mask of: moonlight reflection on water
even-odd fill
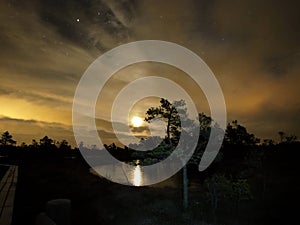
[[[109,179],[113,176],[116,180],[118,182],[135,186],[142,186],[143,184],[143,179],[144,181],[142,169],[140,165],[136,165],[129,173],[130,174],[126,175],[124,169],[118,170],[119,169],[113,170],[110,169],[112,168],[108,165],[103,165],[105,166],[99,166],[92,168],[90,168],[90,172],[93,174],[102,177],[98,174],[104,173],[103,171],[107,170],[114,171],[106,176],[108,177],[103,177]]]
[[[136,186],[141,186],[142,182],[142,174],[140,165],[137,165],[135,169],[134,168],[133,181],[133,185]]]

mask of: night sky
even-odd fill
[[[198,0],[176,1],[143,0],[139,1],[118,0],[30,0],[26,1],[16,0],[1,0],[0,6],[0,132],[10,131],[19,144],[23,141],[30,143],[32,138],[39,139],[46,135],[58,140],[66,139],[74,143],[72,128],[72,103],[76,86],[87,67],[101,54],[119,45],[138,40],[155,39],[174,42],[188,48],[196,53],[205,61],[215,74],[223,90],[226,102],[229,121],[236,119],[259,137],[278,139],[278,131],[282,130],[289,134],[300,136],[300,102],[299,98],[300,70],[300,5],[300,1],[254,0],[218,0],[206,1]],[[185,75],[173,68],[166,68],[162,65],[153,65],[145,64],[134,68],[126,68],[113,78],[111,85],[116,88],[108,88],[98,108],[103,113],[99,123],[99,129],[109,136],[111,131],[107,122],[107,109],[110,105],[115,91],[129,82],[138,75],[136,71],[146,73],[161,73],[187,85]],[[205,105],[199,95],[198,109],[209,114]],[[145,108],[151,104],[146,101],[142,104]]]

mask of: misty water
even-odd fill
[[[92,168],[91,167],[90,172],[96,175],[101,175],[96,172],[108,170],[111,172],[108,174],[104,175],[105,178],[110,179],[114,176],[114,180],[119,183],[127,184],[135,186],[142,186],[145,179],[146,179],[143,173],[140,165],[135,166],[130,172],[129,175],[126,175],[124,171],[122,169],[121,171],[116,169],[112,171],[110,165],[104,165],[104,166]]]
[[[135,162],[135,166],[126,163],[122,164],[122,166],[114,164],[109,164],[96,166],[90,169],[90,172],[98,176],[103,177],[114,182],[127,185],[138,186],[142,186],[149,185],[157,183],[160,183],[158,186],[164,187],[168,186],[172,186],[174,187],[178,185],[177,178],[180,173],[176,173],[176,176],[173,176],[173,178],[169,179],[166,178],[159,181],[153,183],[153,178],[161,177],[165,177],[167,169],[163,169],[158,167],[153,170],[152,169],[152,173],[146,173],[144,166],[139,165],[139,162]],[[177,166],[174,164],[168,164],[166,168],[174,168]],[[169,181],[161,183],[161,181],[168,179],[167,180]]]

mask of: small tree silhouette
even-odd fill
[[[14,141],[11,134],[7,131],[6,131],[1,135],[0,144],[3,146],[11,146],[16,144],[16,143],[15,139]]]
[[[281,131],[278,132],[278,133],[280,137],[280,142],[283,142],[285,136],[285,132]]]

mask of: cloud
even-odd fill
[[[71,111],[72,101],[76,86],[85,70],[99,55],[108,50],[127,42],[146,39],[157,39],[175,42],[189,48],[203,58],[215,74],[224,92],[229,118],[238,119],[256,133],[272,137],[271,127],[278,130],[279,126],[274,126],[280,114],[290,115],[281,120],[280,127],[299,135],[299,121],[295,116],[299,111],[299,63],[300,59],[299,48],[300,33],[298,27],[300,22],[299,1],[287,1],[272,0],[263,1],[255,0],[237,1],[233,0],[225,1],[221,0],[205,1],[190,0],[184,1],[158,1],[104,0],[100,1],[70,0],[63,1],[55,0],[9,1],[5,0],[0,2],[0,73],[1,77],[0,96],[0,114],[21,120],[6,122],[2,129],[12,126],[16,132],[19,123],[19,133],[29,134],[24,121],[45,121],[44,128],[50,125],[54,121],[71,127]],[[154,65],[128,67],[112,78],[97,102],[97,117],[108,120],[111,106],[117,91],[133,80],[143,75],[160,75],[175,80],[191,92],[199,110],[210,114],[202,92],[180,72],[156,64]],[[135,111],[143,117],[145,112],[155,101],[141,102]],[[33,128],[32,137],[38,132],[37,123],[32,123]],[[65,136],[60,128],[54,125],[60,135]],[[111,131],[103,128],[109,137]],[[53,128],[50,132],[55,133]],[[66,132],[68,138],[70,133]]]
[[[0,97],[1,95],[7,98],[11,98],[13,102],[13,99],[23,99],[26,101],[41,105],[45,105],[53,107],[62,106],[60,105],[70,106],[72,103],[72,98],[65,97],[65,96],[50,94],[40,93],[29,90],[18,90],[9,88],[5,88],[0,86]]]
[[[14,139],[17,140],[18,144],[23,142],[27,143],[31,143],[31,140],[34,139],[38,140],[46,135],[55,140],[60,141],[63,139],[67,139],[75,147],[75,143],[71,126],[68,126],[64,124],[52,122],[52,123],[47,122],[43,121],[31,120],[12,118],[4,116],[0,116],[0,130],[3,132],[7,130],[12,134]]]
[[[74,1],[70,0],[64,1],[55,1],[47,0],[42,2],[41,0],[38,8],[39,12],[39,15],[43,22],[53,25],[58,33],[65,38],[84,48],[97,48],[101,51],[109,49],[114,45],[116,41],[125,40],[129,34],[128,26],[130,15],[132,9],[131,2],[124,1],[118,4],[114,1],[110,2],[111,1]],[[121,3],[123,8],[122,12],[126,12],[126,14],[120,12],[120,5]],[[113,39],[114,43],[110,43]]]

